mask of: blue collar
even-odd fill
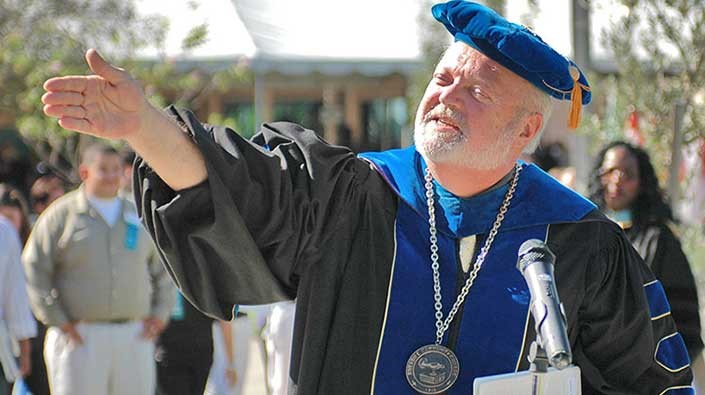
[[[566,187],[534,165],[522,163],[522,169],[516,191],[510,205],[508,213],[502,225],[503,231],[538,225],[577,221],[596,208],[593,203]],[[487,233],[490,229],[509,186],[507,183],[470,198],[459,198],[435,182],[437,201],[436,213],[437,229],[449,236],[459,238],[477,234]],[[360,157],[372,163],[399,197],[424,219],[428,219],[424,187],[424,175],[426,164],[420,154],[412,146],[407,148],[361,154]]]

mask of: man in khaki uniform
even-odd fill
[[[105,145],[93,145],[84,152],[79,170],[84,185],[54,202],[38,219],[23,254],[30,299],[35,315],[48,326],[45,355],[52,394],[150,394],[154,392],[155,378],[153,358],[154,340],[163,329],[174,300],[175,290],[157,257],[149,236],[141,227],[133,204],[118,196],[119,180],[122,169],[120,157],[114,149]]]

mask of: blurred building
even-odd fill
[[[291,58],[261,54],[248,60],[248,67],[254,75],[252,83],[241,83],[223,92],[215,90],[208,93],[207,98],[197,111],[199,118],[205,121],[211,113],[222,114],[223,118],[236,119],[238,127],[255,129],[261,122],[278,121],[292,121],[319,132],[329,143],[347,145],[359,150],[382,149],[400,146],[404,141],[403,133],[409,134],[407,104],[406,99],[409,76],[415,66],[415,60],[347,60],[324,58]],[[198,60],[181,60],[181,67],[193,68],[204,67]],[[229,60],[221,60],[222,64],[209,62],[208,66],[214,68],[227,67]],[[239,130],[244,134],[249,134],[251,130]]]
[[[183,20],[182,15],[189,14],[190,27],[204,22],[208,27],[208,41],[191,51],[183,52],[178,44],[187,33],[181,25],[173,22],[166,45],[166,54],[180,69],[217,71],[236,64],[245,65],[253,75],[252,82],[236,84],[225,91],[213,89],[197,110],[197,115],[204,121],[213,113],[222,114],[222,118],[235,119],[241,133],[248,135],[263,122],[282,120],[297,122],[320,133],[329,143],[347,145],[358,151],[384,149],[408,144],[411,139],[409,111],[406,100],[410,77],[420,64],[416,18],[420,11],[420,2],[416,0],[391,0],[383,2],[334,2],[319,0],[284,2],[273,0],[213,0],[194,7],[187,4],[161,9],[146,1],[136,3],[142,14],[159,13],[174,21]],[[148,58],[155,54],[146,53],[143,57]]]

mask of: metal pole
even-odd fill
[[[682,127],[684,114],[686,107],[686,102],[681,99],[674,104],[674,130],[671,151],[671,161],[670,165],[667,192],[673,207],[677,203],[680,196],[679,183],[679,172],[680,164],[682,159],[681,150],[683,139]]]
[[[255,72],[254,77],[254,124],[252,130],[254,131],[258,131],[263,121],[264,94],[263,81],[263,76],[259,72]]]
[[[573,0],[571,8],[573,59],[586,74],[591,68],[590,37],[590,11],[589,2],[585,0]],[[587,136],[573,133],[574,145],[574,149],[572,157],[572,161],[576,169],[576,189],[579,191],[586,191],[591,165],[591,160],[588,154],[589,141]],[[582,118],[588,117],[589,108],[584,108]]]

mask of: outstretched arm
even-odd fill
[[[86,60],[94,75],[57,77],[47,80],[44,85],[46,92],[42,98],[45,114],[59,119],[59,125],[66,129],[108,139],[123,139],[140,155],[173,190],[181,190],[198,184],[208,178],[202,155],[190,139],[175,122],[147,101],[138,82],[126,71],[108,64],[93,48],[86,51]]]

